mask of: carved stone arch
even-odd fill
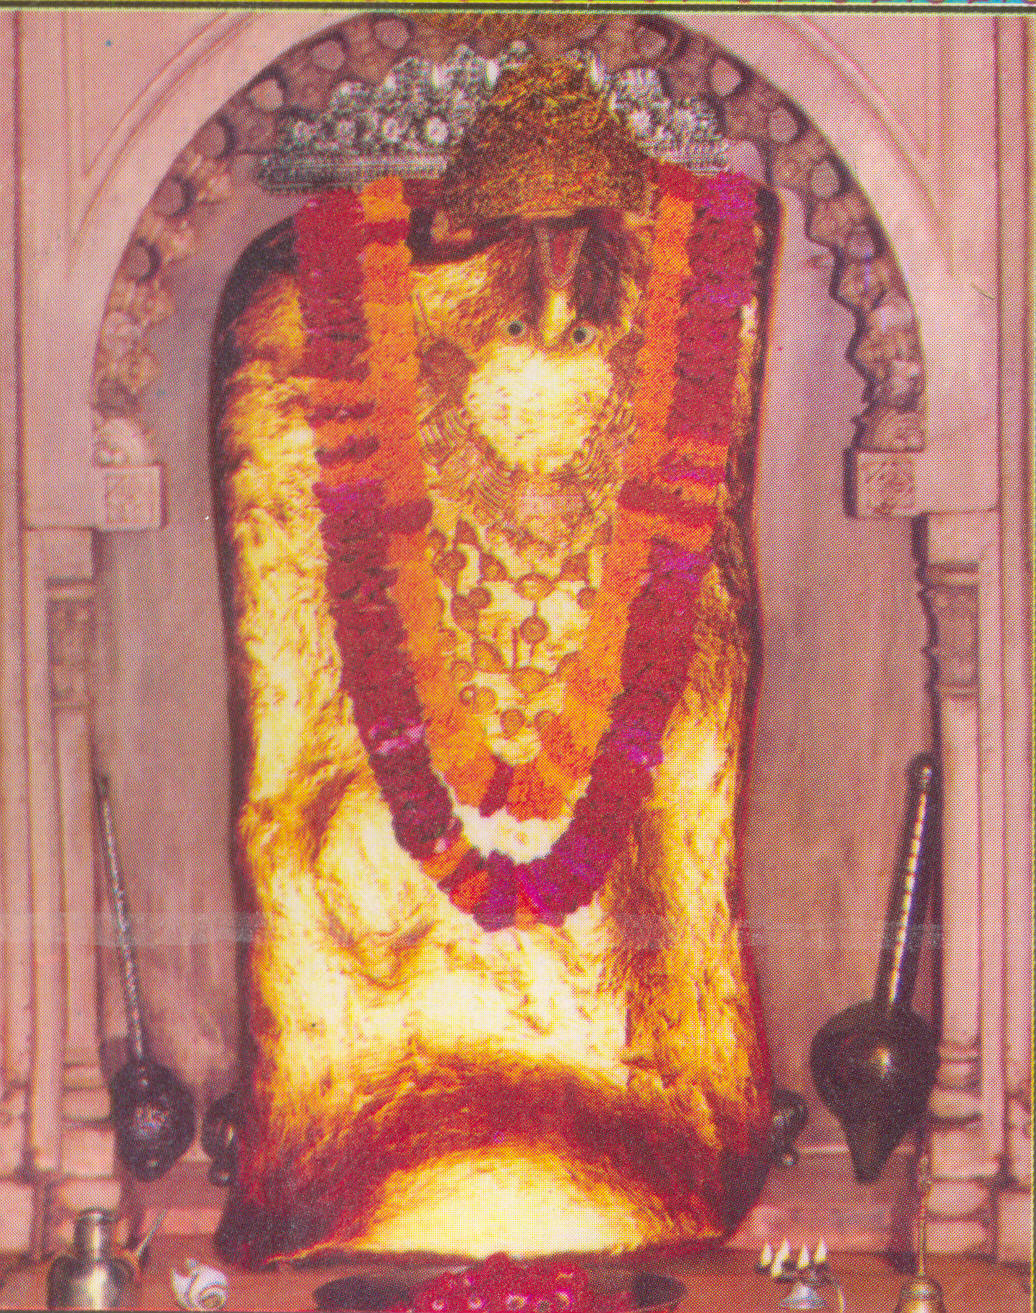
[[[720,20],[695,22],[697,30],[657,16],[410,15],[404,10],[354,16],[329,26],[316,15],[289,23],[294,35],[305,25],[308,34],[260,68],[205,122],[159,183],[132,231],[109,292],[100,331],[91,388],[100,527],[149,527],[159,520],[159,484],[138,412],[159,368],[147,342],[150,329],[174,310],[164,286],[164,271],[195,250],[198,207],[216,204],[230,196],[235,162],[270,148],[279,125],[291,115],[321,113],[336,85],[347,78],[379,82],[399,60],[413,54],[444,60],[462,41],[491,56],[519,35],[544,54],[579,48],[591,51],[605,68],[654,67],[673,96],[701,96],[715,106],[728,139],[757,148],[769,182],[801,198],[809,239],[830,249],[835,262],[830,294],[851,310],[857,323],[847,354],[865,381],[850,467],[850,504],[858,514],[915,514],[927,508],[917,482],[930,396],[922,354],[923,333],[895,243],[855,175],[851,162],[793,98],[749,62],[778,63],[780,43],[809,44],[794,21],[760,18],[734,28]],[[870,157],[881,134],[859,92],[814,44],[812,61],[819,69],[827,58],[827,78],[866,129]],[[235,18],[210,37],[203,57],[255,40],[250,21]],[[940,262],[928,250],[908,263],[926,270],[925,293]],[[894,231],[905,233],[900,206]],[[924,246],[925,224],[914,228]],[[941,379],[937,406],[945,410]]]
[[[189,571],[200,594],[216,596],[217,583],[210,530],[203,522],[209,485],[204,436],[204,382],[197,357],[193,374],[171,374],[185,358],[164,354],[175,334],[192,337],[199,352],[218,291],[243,229],[238,211],[258,192],[243,180],[254,164],[242,148],[251,140],[253,150],[269,140],[285,104],[325,103],[334,81],[349,72],[348,62],[337,63],[350,32],[376,43],[375,20],[355,16],[329,24],[327,15],[268,15],[259,29],[243,20],[212,25],[197,60],[211,65],[207,76],[209,113],[187,101],[197,86],[188,67],[141,116],[142,127],[122,143],[108,180],[98,189],[79,246],[98,280],[105,278],[96,224],[111,199],[109,191],[136,176],[138,190],[120,198],[121,227],[108,238],[111,268],[120,260],[104,314],[90,396],[95,406],[95,467],[89,472],[101,489],[94,523],[103,528],[146,528],[158,523],[161,470],[157,461],[165,458],[171,512],[167,529],[159,535],[115,535],[102,546],[102,612],[113,633],[139,647],[140,615],[155,613],[155,649],[177,648],[178,635],[165,632],[181,614],[154,583]],[[597,41],[610,60],[646,63],[645,47],[653,60],[685,65],[681,87],[700,87],[724,115],[732,135],[754,149],[756,140],[773,173],[780,166],[805,197],[808,224],[832,223],[831,251],[844,247],[861,221],[840,230],[835,219],[861,205],[874,233],[883,232],[843,154],[830,149],[831,130],[806,123],[799,101],[776,89],[774,79],[751,74],[733,22],[714,36],[697,31],[660,24],[583,18],[568,43]],[[867,526],[846,524],[838,493],[840,451],[853,438],[852,419],[866,386],[872,413],[880,414],[879,385],[854,374],[840,357],[849,341],[849,315],[832,299],[827,304],[832,319],[825,322],[825,368],[815,420],[809,416],[810,399],[802,404],[803,425],[792,443],[810,463],[825,515],[839,522],[835,560],[851,550],[863,586],[897,598],[895,656],[891,664],[873,663],[874,678],[884,680],[883,669],[896,670],[899,684],[911,690],[917,656],[925,639],[912,633],[913,564],[905,525]],[[99,697],[98,742],[126,758],[113,764],[113,779],[123,770],[132,775],[141,766],[122,745],[145,741],[150,774],[190,789],[196,774],[173,749],[169,725],[148,705],[139,717],[153,716],[155,733],[145,731],[134,710],[137,689],[124,680],[117,689],[103,688]],[[877,463],[878,472],[868,485],[868,510],[912,515],[925,508],[919,504],[917,462],[928,456],[914,436],[914,449],[854,450],[853,460]],[[190,655],[203,654],[208,667],[204,709],[186,699],[183,704],[208,717],[222,698],[223,636],[213,609],[201,625],[192,617]],[[218,810],[225,806],[222,743],[201,739],[203,730],[189,715],[177,713],[202,764],[214,762],[206,804]],[[185,846],[187,821],[160,814],[140,821],[135,846],[143,853],[163,843]],[[871,254],[849,245],[849,262],[878,261],[892,289],[910,308],[903,268],[924,263],[915,251],[909,262],[885,250]],[[845,78],[829,69],[829,81],[867,127],[869,151],[881,136],[880,121]],[[794,142],[806,150],[815,170],[829,158],[842,191],[824,198],[810,188],[810,172],[790,148]],[[816,320],[810,326],[816,330],[827,291],[815,265],[803,265]],[[187,142],[166,171],[152,156],[168,125],[168,141]],[[892,414],[905,417],[919,436],[925,395],[910,393],[909,404]],[[895,790],[893,750],[882,748],[882,769],[888,775],[881,798]],[[194,303],[174,307],[171,291],[191,284],[199,291]],[[907,169],[906,194],[914,187],[908,167],[889,144],[883,166]],[[781,317],[791,336],[806,337],[793,321],[799,307],[789,302]],[[895,543],[897,580],[889,592],[886,542]],[[912,319],[907,326],[913,360],[919,360],[918,334]],[[818,460],[804,447],[822,434],[825,449]],[[131,196],[150,197],[138,219],[133,219]],[[214,75],[213,60],[233,71],[230,85]],[[804,258],[819,252],[803,239],[800,229],[795,238]],[[204,859],[215,869],[226,853],[206,850]],[[131,576],[133,585],[116,597],[114,581]],[[838,418],[826,427],[824,413],[833,397]],[[223,831],[221,810],[210,841],[214,850]],[[381,42],[392,61],[407,47]],[[780,422],[775,425],[771,452],[784,440]],[[774,502],[761,517],[770,525],[778,518]],[[800,40],[791,24],[781,26],[786,41]],[[218,738],[226,729],[221,721],[203,732]],[[156,459],[144,423],[154,424]],[[919,206],[917,232],[924,241],[926,231]],[[877,868],[881,859],[876,847],[866,860]],[[843,581],[836,581],[838,609],[842,608]],[[189,480],[191,520],[184,515]],[[96,324],[101,318],[100,298],[95,296]],[[203,679],[189,697],[201,699]],[[187,392],[183,400],[170,397],[179,387]],[[780,141],[784,126],[792,133],[789,141]],[[168,327],[160,321],[180,310]],[[163,1055],[172,1062],[179,1055],[171,1049]],[[796,455],[781,464],[787,474]],[[280,23],[271,37],[266,24]]]
[[[213,111],[188,134],[183,126],[202,119],[197,107],[171,115],[179,128],[165,140],[188,142],[165,173],[149,159],[150,199],[138,220],[124,223],[121,240],[126,243],[107,307],[93,386],[98,438],[112,446],[94,454],[106,499],[99,522],[110,527],[146,520],[160,472],[142,423],[154,424],[157,459],[167,459],[170,511],[168,528],[158,535],[117,535],[103,547],[100,612],[122,644],[139,645],[140,615],[155,613],[153,645],[180,653],[181,645],[169,631],[188,608],[164,601],[152,579],[190,570],[190,586],[201,594],[215,584],[208,527],[202,523],[204,439],[199,413],[204,386],[199,372],[173,376],[183,356],[169,343],[190,336],[199,344],[206,316],[220,285],[222,264],[242,234],[235,213],[258,195],[246,179],[255,162],[248,156],[270,144],[283,112],[293,105],[319,113],[336,81],[352,71],[347,58],[351,40],[383,53],[378,78],[414,41],[381,40],[383,14],[367,20],[357,15],[329,25],[327,15],[309,15],[310,30],[255,58],[248,74],[209,97]],[[806,335],[795,321],[802,308],[786,301],[781,317],[789,335],[809,340],[811,333],[825,333],[821,385],[814,393],[799,370],[782,367],[784,379],[795,373],[799,393],[811,394],[802,407],[806,423],[791,434],[775,423],[771,445],[800,453],[782,464],[782,475],[797,461],[812,464],[807,481],[823,493],[822,515],[842,522],[836,531],[855,546],[854,566],[872,587],[905,602],[894,620],[897,635],[891,667],[898,672],[914,663],[923,639],[911,642],[909,592],[914,580],[906,527],[846,524],[839,502],[840,449],[854,440],[851,417],[866,405],[875,416],[891,394],[881,392],[893,371],[854,375],[841,358],[850,342],[851,318],[832,298],[825,307],[828,256],[803,239],[796,196],[800,196],[809,239],[822,241],[841,264],[875,262],[882,276],[881,297],[899,295],[909,309],[910,359],[920,363],[920,348],[902,263],[885,242],[885,230],[855,177],[855,161],[832,148],[828,125],[808,122],[799,100],[779,89],[774,78],[753,73],[734,24],[716,35],[665,24],[579,18],[561,46],[594,42],[607,65],[668,63],[676,91],[705,94],[716,107],[730,136],[744,144],[746,155],[757,149],[774,183],[792,193],[786,229],[794,229],[803,283],[808,283],[812,318]],[[187,656],[203,653],[211,670],[184,693],[163,689],[163,702],[181,697],[184,747],[198,759],[188,765],[176,750],[181,732],[172,728],[172,712],[131,706],[136,690],[113,674],[99,697],[98,742],[111,758],[113,780],[132,779],[141,765],[124,745],[147,737],[145,775],[160,781],[166,793],[182,789],[198,811],[215,816],[213,848],[224,833],[224,778],[205,764],[218,759],[223,772],[226,725],[210,709],[222,705],[222,635],[216,635],[212,616],[191,613],[191,641],[181,646]],[[871,483],[870,509],[913,513],[912,498],[893,498],[889,490],[914,489],[913,462],[921,453],[924,396],[918,389],[904,398],[903,410],[887,409],[913,423],[912,450],[861,452],[855,457],[881,461],[881,476]],[[152,1039],[162,1059],[208,1089],[222,1088],[223,1056],[208,1057],[200,1024],[189,1012],[182,1025],[166,1027]],[[125,847],[130,856],[186,845],[192,819],[167,816],[156,808],[157,815],[131,819]],[[246,25],[228,27],[210,36],[208,53],[245,41]],[[879,799],[893,792],[894,752],[881,748]],[[779,967],[765,983],[779,1015],[784,1009],[784,983]],[[134,903],[147,910],[160,904],[142,871]],[[799,1069],[793,1040],[780,1059],[792,1085]],[[157,105],[147,133],[148,142],[160,140],[165,107]],[[225,998],[204,999],[227,1036]],[[886,567],[893,554],[895,567],[910,578],[906,590],[898,581],[888,588]],[[794,1034],[805,1036],[823,1019],[795,1015]],[[157,666],[172,685],[178,679],[161,657],[148,654],[148,674]],[[158,394],[184,388],[189,404],[175,409]],[[869,116],[865,103],[846,82],[843,97],[854,102],[858,119]],[[231,982],[233,964],[220,958],[207,972]],[[186,963],[169,969],[173,989],[194,967]],[[826,425],[822,411],[832,395],[837,401],[837,420]],[[203,729],[189,714],[192,709],[221,723]],[[194,870],[175,870],[193,897]],[[200,809],[192,792],[199,775],[207,792]],[[862,224],[875,249],[853,244]],[[122,157],[127,169],[138,146],[128,139]],[[874,361],[895,361],[895,347],[875,352]],[[866,858],[865,888],[881,857]],[[217,863],[207,851],[190,859],[198,866]],[[878,298],[859,312],[858,324],[883,302]],[[858,878],[862,862],[847,856],[844,864]],[[768,798],[774,782],[762,779],[758,796]],[[116,598],[116,585],[127,578],[133,586]],[[882,662],[873,662],[873,680],[883,681]],[[195,449],[187,452],[176,436],[182,431]],[[173,313],[175,291],[177,314],[167,328],[158,321]],[[776,518],[772,505],[760,515],[770,525]],[[190,1042],[198,1052],[185,1059],[180,1050]],[[218,958],[219,944],[204,952],[205,960]],[[151,991],[164,1007],[161,983]],[[837,606],[842,607],[843,585],[838,581]],[[223,903],[204,903],[222,915]],[[186,459],[194,465],[187,476],[181,468]],[[810,403],[817,406],[815,423],[809,417]],[[138,551],[146,566],[128,558]],[[199,293],[192,303],[189,285]],[[193,518],[185,518],[189,499]]]

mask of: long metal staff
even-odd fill
[[[95,792],[124,990],[130,1060],[115,1075],[110,1084],[113,1124],[119,1156],[136,1179],[149,1182],[163,1175],[191,1144],[195,1130],[195,1114],[192,1094],[173,1072],[148,1057],[141,1018],[138,977],[133,946],[132,928],[116,846],[107,778],[95,770],[94,776]]]
[[[810,1052],[812,1074],[820,1097],[842,1123],[858,1181],[877,1181],[887,1160],[905,1132],[921,1120],[934,1084],[938,1059],[936,1041],[929,1024],[910,1009],[918,964],[920,934],[930,876],[931,793],[934,775],[931,759],[923,755],[912,764],[912,799],[901,862],[891,895],[885,938],[873,998],[855,1005],[829,1020],[815,1036]]]

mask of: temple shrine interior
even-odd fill
[[[102,1211],[124,1252],[157,1228],[119,1306],[299,1310],[336,1276],[420,1255],[608,1256],[677,1278],[676,1309],[903,1309],[920,1242],[945,1311],[1029,1309],[1032,1238],[1032,909],[1033,27],[1021,11],[578,8],[88,8],[0,10],[0,220],[10,257],[0,269],[0,730],[0,1307],[114,1307],[54,1296],[61,1255]],[[921,1098],[879,1148],[866,1062],[911,1072],[892,1102]],[[884,1008],[911,1038],[853,1058],[833,1019],[868,1027]]]

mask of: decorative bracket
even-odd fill
[[[97,465],[93,466],[94,494],[94,526],[103,531],[140,530],[152,530],[160,528],[164,521],[164,493],[163,466],[156,464],[139,465]]]
[[[859,450],[850,452],[849,473],[850,501],[854,514],[860,517],[883,516],[913,516],[918,512],[915,458],[911,452]]]

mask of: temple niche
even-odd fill
[[[733,1234],[755,1250],[782,1234],[875,1252],[903,1244],[914,1191],[917,1139],[908,1138],[874,1185],[854,1181],[844,1137],[808,1070],[811,1038],[833,1014],[871,994],[901,847],[908,764],[933,753],[941,783],[937,893],[913,1003],[939,1034],[939,1064],[925,1132],[933,1178],[927,1229],[932,1250],[1019,1259],[1028,1255],[1031,892],[1022,18],[979,15],[8,13],[2,40],[19,54],[22,98],[9,128],[23,165],[18,203],[4,200],[21,270],[5,301],[5,371],[23,380],[10,408],[3,495],[4,1024],[0,1188],[17,1253],[67,1234],[72,1216],[90,1203],[133,1216],[167,1206],[169,1236],[216,1233],[228,1197],[197,1141],[162,1181],[128,1177],[114,1154],[105,1081],[125,1061],[127,1029],[90,770],[109,775],[149,1051],[191,1090],[199,1116],[233,1090],[251,1089],[245,1154],[250,1193],[223,1222],[223,1248],[237,1262],[378,1238],[392,1252],[406,1233],[390,1211],[349,1225],[312,1219],[325,1168],[287,1183],[264,1155],[306,1162],[344,1154],[421,1204],[438,1155],[450,1155],[460,1198],[475,1143],[506,1144],[488,1171],[498,1186],[511,1146],[486,1073],[471,1054],[494,1032],[530,1042],[503,1082],[514,1104],[580,1099],[584,1131],[688,1144],[685,1176],[702,1189],[671,1197],[649,1170],[633,1204],[618,1186],[631,1161],[592,1162],[583,1150],[566,1165],[604,1199],[603,1248],[633,1248]],[[651,337],[652,296],[664,302],[658,197],[671,197],[672,279],[699,279],[739,331],[689,405],[680,465],[636,448],[658,399],[645,379],[661,338]],[[536,191],[535,156],[556,182],[573,128],[557,129],[530,113],[512,139],[475,117],[508,77],[590,114],[595,96],[622,128],[609,148],[576,153],[563,205]],[[364,1138],[364,1082],[418,1082],[432,1052],[480,1106],[433,1105],[468,1128]],[[656,725],[633,669],[642,613],[671,614],[659,647],[678,652]],[[521,390],[553,369],[556,445],[516,457]],[[802,1096],[809,1114],[793,1164],[766,1173],[772,1089]],[[360,383],[321,357],[319,343],[384,328],[388,365]],[[355,278],[381,278],[371,261],[403,261],[411,293],[333,321]],[[678,702],[701,740],[714,714],[726,770],[698,779],[680,756]],[[674,839],[692,808],[712,816],[711,858],[698,853],[692,911]],[[526,1196],[556,1210],[563,1127],[537,1141]],[[295,1229],[249,1214],[267,1169],[286,1199],[305,1197],[308,1222]],[[401,576],[367,613],[335,601],[357,570]],[[702,1059],[677,982],[707,961],[694,1024],[731,1039]],[[320,872],[295,923],[271,852]],[[385,762],[427,739],[430,764],[409,793]],[[349,651],[367,623],[401,624],[405,663],[390,645]],[[436,612],[461,679],[442,675],[421,618]],[[499,946],[559,957],[553,991]],[[274,520],[294,583],[246,537]],[[379,662],[407,690],[388,714],[370,691]],[[554,1037],[579,1080],[537,1084]],[[616,533],[639,565],[638,586],[622,591]],[[259,487],[269,447],[284,446],[283,482]],[[725,653],[699,671],[693,653],[720,631]],[[634,1115],[608,1103],[616,1087],[646,1092]],[[663,933],[671,963],[643,927],[680,923],[709,929]],[[262,577],[278,596],[268,619],[248,590]],[[570,1197],[572,1249],[595,1248]],[[458,1252],[510,1247],[493,1228]],[[312,1127],[268,1141],[302,1106]],[[312,714],[306,743],[287,725],[303,703]],[[329,1071],[354,1083],[321,1105]],[[420,1106],[385,1093],[402,1125]],[[281,1063],[286,1085],[248,1086]],[[291,935],[305,922],[306,981]],[[501,839],[505,805],[524,834]]]

